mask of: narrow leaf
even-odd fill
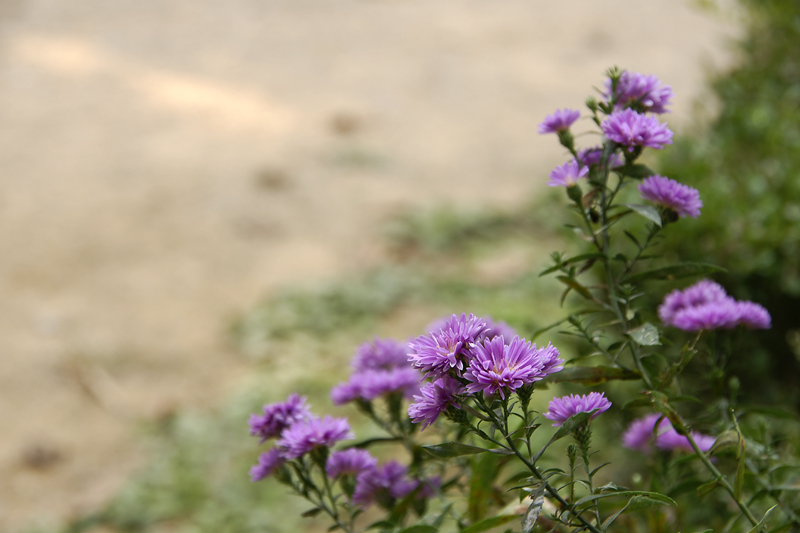
[[[302,517],[311,517],[315,516],[321,512],[323,510],[320,508],[313,508],[306,511],[301,514]]]
[[[419,525],[414,525],[404,529],[398,533],[435,533],[439,530],[435,527],[430,525],[422,524],[417,524]]]
[[[619,170],[623,175],[631,177],[637,179],[642,179],[656,174],[654,171],[645,165],[641,164],[631,164],[633,165],[628,165]]]
[[[529,498],[533,501],[528,508],[523,518],[522,525],[522,533],[530,533],[533,529],[543,506],[544,500],[545,483],[541,483],[538,488],[531,493]]]
[[[613,492],[601,494],[595,494],[588,496],[582,498],[575,503],[575,507],[597,500],[611,497],[628,495],[635,496],[646,496],[654,500],[671,505],[677,506],[676,502],[670,498],[662,494],[653,492],[641,491],[621,491],[619,492]]]
[[[594,296],[590,293],[588,289],[582,285],[576,280],[567,276],[561,275],[556,278],[569,287],[577,292],[585,298],[590,300],[594,300]]]
[[[625,369],[606,366],[597,366],[595,367],[568,367],[559,372],[552,374],[548,381],[557,382],[574,382],[589,386],[598,384],[613,380],[635,380],[641,377],[638,373]]]
[[[519,519],[519,515],[501,515],[483,520],[464,529],[461,533],[480,533]]]
[[[653,207],[648,205],[638,204],[620,204],[631,209],[640,215],[649,220],[653,222],[660,227],[662,226],[662,222],[661,217],[658,211]]]
[[[765,525],[771,514],[778,506],[778,503],[770,508],[766,511],[763,517],[756,526],[751,529],[748,533],[758,533]]]
[[[455,442],[448,442],[436,445],[424,445],[421,447],[431,454],[438,458],[451,458],[466,455],[470,455],[479,454],[485,452],[490,452],[505,455],[509,454],[506,450],[496,449],[486,449]]]

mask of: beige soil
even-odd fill
[[[731,24],[676,0],[575,0],[556,2],[525,0],[135,0],[1,0],[0,5],[0,290],[0,421],[0,529],[50,521],[91,509],[108,498],[142,459],[135,438],[135,423],[187,405],[213,406],[249,367],[226,343],[225,323],[275,288],[358,271],[381,259],[376,229],[385,217],[412,207],[442,203],[515,204],[563,158],[553,139],[536,135],[536,124],[556,107],[577,107],[610,64],[657,74],[672,85],[677,95],[671,124],[686,124],[708,65],[725,64]]]

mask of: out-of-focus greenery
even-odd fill
[[[741,60],[736,68],[717,76],[711,86],[719,101],[719,115],[695,137],[676,136],[676,144],[665,151],[660,166],[660,173],[699,189],[704,205],[701,216],[676,225],[668,235],[666,249],[683,260],[709,262],[725,267],[729,272],[716,277],[736,298],[758,301],[769,310],[773,319],[773,329],[747,337],[738,352],[750,354],[735,371],[743,381],[743,390],[757,391],[763,400],[800,403],[797,385],[800,375],[800,194],[800,3],[795,0],[742,0],[746,15],[747,32],[739,45]],[[782,387],[771,386],[772,381],[783,383]]]

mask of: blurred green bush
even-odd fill
[[[746,12],[746,32],[738,46],[741,57],[737,67],[716,77],[710,85],[719,101],[719,115],[697,136],[676,136],[676,144],[665,151],[659,166],[661,173],[698,188],[705,206],[698,220],[676,225],[667,238],[666,249],[683,260],[711,262],[725,267],[729,272],[716,278],[737,298],[754,300],[766,306],[773,317],[773,329],[747,337],[737,351],[750,354],[734,371],[743,380],[743,389],[762,401],[782,401],[800,405],[800,393],[796,386],[800,376],[800,3],[795,0],[740,0]],[[774,380],[783,386],[773,388],[767,380]]]

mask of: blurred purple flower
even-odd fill
[[[329,478],[335,478],[342,475],[351,475],[355,476],[377,465],[377,459],[366,450],[354,448],[335,452],[328,457],[326,465],[326,472]]]
[[[689,216],[693,218],[697,218],[703,205],[697,190],[693,188],[666,177],[655,175],[644,179],[638,188],[643,198],[659,205],[672,209],[681,217]]]
[[[402,343],[392,339],[385,339],[375,338],[373,341],[361,344],[351,362],[351,366],[354,372],[360,372],[368,370],[389,370],[396,368],[409,367],[406,346]]]
[[[453,315],[438,332],[433,331],[428,335],[421,336],[409,343],[412,352],[408,354],[409,360],[415,368],[419,369],[429,376],[437,378],[452,369],[463,370],[465,360],[470,349],[475,342],[485,334],[487,326],[485,321],[473,315],[462,314],[460,317]]]
[[[448,407],[452,406],[456,408],[460,408],[457,402],[456,395],[463,393],[463,388],[458,381],[446,375],[431,383],[427,383],[420,389],[420,394],[414,396],[415,403],[411,404],[408,409],[408,414],[414,423],[422,423],[422,430],[432,424]]]
[[[418,483],[407,478],[407,468],[394,461],[390,461],[380,466],[374,467],[364,471],[357,476],[355,490],[353,496],[353,503],[366,507],[374,502],[388,508],[394,500],[408,495],[417,487]]]
[[[383,395],[398,392],[409,398],[420,389],[420,383],[422,376],[420,372],[413,368],[394,368],[396,369],[386,371],[382,370],[373,370],[353,375],[350,380],[352,382],[361,382],[361,397],[366,400],[372,400]]]
[[[491,339],[498,336],[502,336],[507,344],[518,334],[514,328],[502,321],[496,321],[488,316],[483,319],[487,325],[487,329],[484,334],[484,339]]]
[[[583,166],[590,167],[593,165],[597,165],[601,162],[603,150],[603,146],[596,146],[598,147],[589,148],[579,151],[578,154],[577,161]],[[623,166],[625,163],[624,158],[618,152],[613,152],[609,158],[609,168],[615,168]]]
[[[585,166],[581,166],[574,160],[573,160],[555,168],[550,175],[550,181],[546,184],[551,187],[558,186],[571,187],[577,184],[578,180],[587,176],[589,171],[589,168]]]
[[[660,80],[654,75],[646,75],[624,71],[619,79],[614,96],[616,100],[615,110],[630,106],[638,108],[643,111],[647,111],[660,114],[669,112],[665,107],[671,104],[673,92],[670,86],[662,84]],[[609,78],[606,82],[606,97],[611,98],[611,81]]]
[[[647,116],[628,108],[621,111],[616,111],[603,121],[601,128],[607,137],[618,144],[628,147],[628,151],[633,151],[636,146],[648,147],[656,149],[660,149],[672,142],[673,133],[667,128],[666,124],[661,124],[655,117]]]
[[[276,445],[285,450],[283,454],[287,459],[295,459],[309,452],[318,447],[330,447],[342,440],[348,440],[354,437],[346,418],[334,418],[329,415],[322,418],[312,418],[296,423],[285,430]]]
[[[259,436],[262,443],[268,439],[280,436],[283,430],[295,423],[309,418],[311,414],[306,397],[300,397],[298,394],[294,393],[287,398],[286,402],[281,402],[265,405],[263,407],[264,415],[260,415],[252,414],[248,422],[250,427],[250,434],[254,436]]]
[[[549,402],[548,411],[542,416],[554,422],[553,427],[560,426],[573,415],[584,412],[598,411],[589,418],[592,420],[610,408],[612,403],[604,397],[604,393],[592,392],[587,395],[571,395],[558,398],[554,398]]]
[[[659,317],[663,323],[671,325],[674,317],[678,312],[686,308],[697,306],[716,301],[723,300],[729,297],[722,286],[708,279],[704,279],[694,285],[682,290],[675,290],[666,296],[662,304],[658,309]]]
[[[472,359],[464,377],[471,382],[465,389],[470,394],[481,391],[487,395],[498,393],[505,399],[505,391],[513,391],[525,385],[543,379],[548,373],[552,373],[561,361],[552,361],[553,349],[557,357],[557,350],[551,346],[537,350],[536,345],[516,337],[506,346],[502,337],[496,337],[475,346]],[[544,371],[546,364],[551,372]]]
[[[628,448],[637,450],[647,454],[651,452],[653,443],[658,449],[671,450],[693,451],[687,437],[678,434],[673,428],[668,419],[660,414],[655,413],[633,421],[623,435],[623,445]],[[714,437],[694,432],[689,432],[701,451],[708,451],[715,441]],[[655,428],[658,421],[658,429]]]
[[[749,301],[740,301],[736,303],[739,316],[739,323],[750,329],[767,329],[771,328],[771,317],[767,310],[762,306],[756,303]]]
[[[278,448],[275,448],[263,453],[259,456],[258,463],[251,468],[249,472],[252,481],[254,482],[259,481],[271,475],[276,470],[285,463],[285,459]]]
[[[343,405],[354,401],[358,399],[362,398],[363,392],[362,384],[357,380],[352,380],[352,379],[347,382],[341,383],[332,388],[330,394],[331,399],[334,405]]]
[[[557,110],[552,114],[547,116],[543,122],[538,125],[538,133],[542,134],[551,133],[557,133],[568,129],[580,116],[580,112],[576,110],[566,108]]]
[[[739,309],[736,301],[731,298],[724,299],[697,306],[685,308],[676,314],[672,321],[672,325],[685,331],[713,330],[714,329],[729,329],[734,327],[738,324],[739,318]]]

